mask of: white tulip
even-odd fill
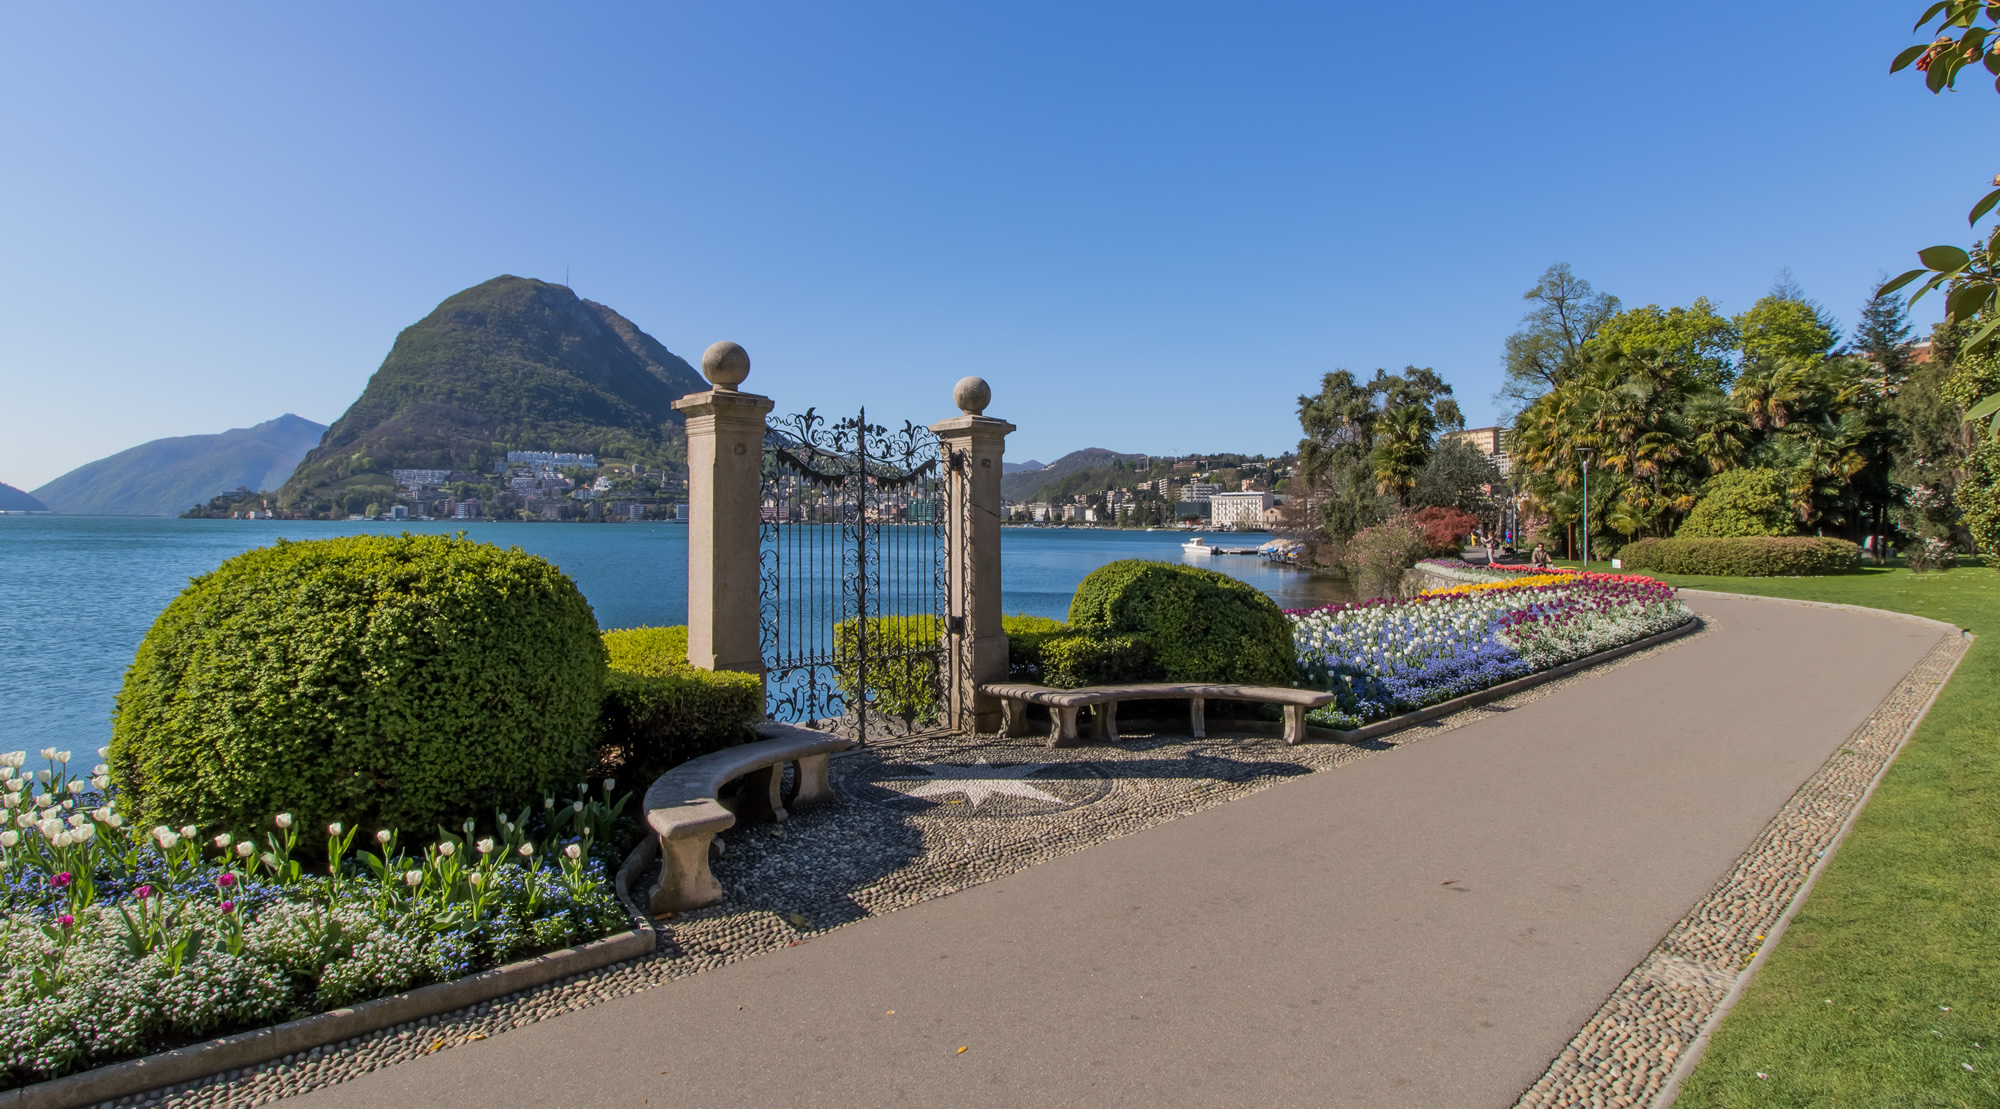
[[[438,854],[442,857],[450,857],[455,853],[455,848],[453,844],[449,842],[438,844],[437,849]]]
[[[109,750],[108,746],[97,748],[97,755],[101,758],[108,758],[108,754]]]
[[[414,888],[422,883],[423,877],[422,871],[418,870],[410,870],[405,872],[403,876],[406,886]]]
[[[17,845],[20,838],[19,833],[11,829],[0,833],[0,847],[11,848]]]
[[[551,796],[545,796],[545,804],[544,802],[545,811],[553,809],[555,802],[554,798]]]
[[[476,888],[483,885],[483,876],[476,871],[468,875],[468,881],[472,886]]]
[[[55,761],[58,753],[57,749],[53,747],[42,748],[39,753],[44,760]]]
[[[62,831],[50,838],[52,845],[58,848],[65,848],[71,845],[72,839],[71,833],[67,831]]]
[[[84,782],[79,780],[72,780],[67,783],[67,791],[73,795],[80,794],[85,790],[86,786]]]
[[[394,834],[389,830],[383,828],[374,835],[378,843],[385,845],[389,843]]]
[[[0,765],[17,770],[25,765],[26,751],[14,751],[0,754]]]
[[[198,837],[198,830],[196,826],[188,825],[181,828],[179,833],[182,838],[192,839]]]
[[[582,853],[580,846],[574,844],[570,844],[564,848],[564,854],[569,858],[573,860],[579,859]]]
[[[491,837],[479,840],[475,845],[478,851],[483,855],[489,854],[494,850],[495,842]]]
[[[98,764],[93,768],[92,773],[95,776],[107,776],[109,772],[108,764]]]
[[[615,778],[606,778],[603,782],[603,789],[608,795],[615,787],[616,782]]]
[[[43,768],[36,771],[36,777],[39,782],[46,784],[51,781],[52,775],[48,769]]]
[[[87,843],[95,837],[95,825],[86,823],[76,828],[71,834],[73,841],[80,843]]]
[[[275,825],[281,830],[288,829],[293,825],[293,818],[291,814],[287,813],[279,813],[274,818]]]
[[[328,832],[330,836],[335,837],[341,836],[343,832],[343,825],[339,822],[335,822],[328,825]]]
[[[572,809],[576,812],[581,812],[584,808],[586,804],[580,800],[573,803]]]
[[[66,765],[72,756],[71,752],[65,751],[60,751],[55,754],[54,761]]]
[[[518,847],[518,854],[525,858],[531,858],[533,854],[532,843],[525,842]]]
[[[471,819],[467,819],[462,826],[465,833],[469,836],[475,830],[475,822]]]
[[[107,789],[110,783],[108,776],[102,775],[92,777],[91,782],[92,787],[100,791]]]
[[[232,836],[227,832],[216,835],[213,839],[214,846],[226,849],[232,844]]]
[[[180,842],[180,837],[170,830],[161,829],[161,833],[155,838],[162,852],[171,850]]]
[[[248,841],[236,843],[235,852],[239,858],[248,859],[255,851],[254,844]]]

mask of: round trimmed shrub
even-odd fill
[[[1106,564],[1084,579],[1071,602],[1068,624],[1081,631],[1137,636],[1152,648],[1155,663],[1165,680],[1291,686],[1297,681],[1297,661],[1291,626],[1273,600],[1254,587],[1220,572],[1156,561],[1124,560]]]
[[[228,829],[268,828],[273,813],[290,812],[310,830],[332,821],[429,835],[435,826],[572,787],[594,758],[607,657],[592,610],[570,579],[540,557],[462,538],[406,534],[293,542],[252,550],[195,579],[160,615],[140,646],[117,699],[108,764],[124,800],[144,822]]]
[[[1678,538],[1708,538],[1782,536],[1795,531],[1796,519],[1789,506],[1784,476],[1767,468],[1738,468],[1715,475],[1705,484],[1700,498],[1675,533]]]

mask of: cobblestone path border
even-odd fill
[[[1575,1106],[1669,1106],[1716,1024],[1758,969],[1866,800],[1969,648],[1968,636],[1946,633],[1888,695],[1871,716],[1788,801],[1726,875],[1634,969],[1516,1104],[1514,1109],[1552,1109]],[[1949,625],[1927,620],[1942,631]]]

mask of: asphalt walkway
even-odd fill
[[[1713,631],[1465,727],[1326,773],[1317,774],[799,945],[368,1075],[298,1099],[305,1106],[1098,1106],[1508,1107],[1672,925],[1720,879],[1763,826],[1940,637],[1938,629],[1885,616],[1720,596],[1689,598]]]

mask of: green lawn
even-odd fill
[[[1685,587],[1870,606],[1945,620],[1981,636],[1889,772],[1770,959],[1725,1022],[1677,1102],[1677,1108],[1995,1106],[2000,1104],[2000,741],[2000,573],[1975,566],[1918,576],[1902,569],[1874,569],[1837,577],[1762,579],[1656,575]]]

